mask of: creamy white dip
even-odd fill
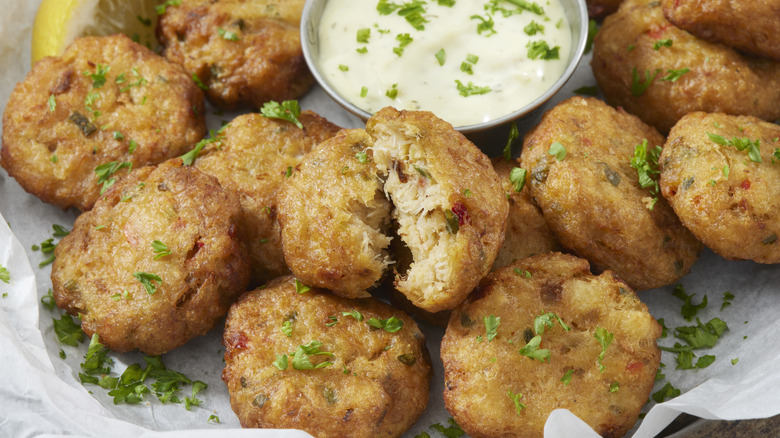
[[[328,0],[319,27],[319,66],[324,77],[342,96],[360,108],[373,113],[386,106],[414,110],[428,110],[457,127],[489,121],[513,112],[542,95],[565,71],[571,48],[571,30],[559,0],[526,1],[522,0],[429,0],[425,1],[391,0]],[[418,14],[399,15],[409,10],[404,7],[416,5]],[[378,9],[392,12],[382,15]],[[533,51],[533,45],[542,47]]]

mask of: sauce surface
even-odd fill
[[[319,66],[324,77],[342,96],[371,114],[388,105],[409,110],[427,110],[458,127],[489,121],[513,112],[542,95],[565,71],[571,48],[571,30],[559,0],[537,2],[517,0],[438,0],[397,2],[382,0],[329,0],[324,10],[319,29]]]

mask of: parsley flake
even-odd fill
[[[497,334],[497,329],[500,323],[500,317],[497,317],[491,314],[491,315],[483,317],[484,325],[485,325],[487,341],[489,342],[493,340]]]
[[[156,14],[161,15],[165,13],[168,6],[180,6],[181,4],[181,0],[166,0],[165,2],[159,5],[155,6]]]
[[[56,109],[56,99],[54,94],[51,94],[48,99],[48,107],[51,113],[52,112],[53,113]]]
[[[460,95],[466,97],[473,95],[480,95],[485,94],[493,90],[488,86],[476,86],[469,80],[468,85],[464,85],[460,80],[455,80],[458,90]]]
[[[139,271],[132,274],[144,287],[147,293],[150,295],[154,294],[159,286],[162,282],[162,279],[156,274]],[[153,283],[157,281],[157,284]]]
[[[647,209],[652,210],[655,203],[657,202],[660,191],[658,180],[660,173],[658,169],[658,159],[662,150],[660,146],[656,146],[652,149],[648,149],[648,144],[645,138],[642,143],[634,146],[634,156],[631,161],[630,166],[637,170],[638,180],[640,187],[644,189],[648,189],[653,197]]]
[[[555,156],[557,161],[563,161],[567,153],[566,148],[562,144],[558,142],[551,143],[548,153],[550,155]]]
[[[87,71],[83,72],[84,75],[90,77],[93,82],[93,89],[101,88],[105,84],[106,80],[106,75],[111,67],[108,65],[99,64],[99,62],[96,66],[96,70],[94,73]]]
[[[557,46],[550,48],[547,42],[543,40],[529,42],[526,45],[528,58],[532,60],[540,59],[543,60],[556,60],[560,59],[559,52],[561,46]]]
[[[633,96],[638,97],[642,96],[647,89],[661,70],[659,69],[652,73],[648,70],[645,71],[645,79],[643,80],[640,79],[636,68],[633,68],[632,73],[632,79],[631,92]]]
[[[293,123],[301,129],[303,129],[303,125],[298,118],[300,116],[301,110],[297,100],[286,100],[280,104],[275,101],[266,102],[261,109],[261,113],[264,117],[285,120]]]
[[[574,372],[574,369],[568,369],[564,374],[560,380],[564,385],[565,386],[569,385],[571,382],[572,377]]]
[[[237,33],[230,31],[228,31],[222,28],[218,28],[218,35],[224,39],[229,41],[233,41],[234,42],[239,40]]]
[[[512,146],[515,141],[519,138],[519,133],[516,122],[515,124],[514,122],[510,128],[506,144],[503,150],[503,157],[507,162],[511,162],[512,156]]]
[[[80,326],[74,320],[72,316],[66,313],[62,315],[60,320],[53,318],[54,331],[60,343],[72,346],[76,346],[84,340],[85,336]]]
[[[518,416],[519,416],[522,410],[526,408],[526,405],[521,402],[520,401],[523,396],[521,393],[513,394],[511,390],[508,390],[507,393],[509,397],[514,403],[516,412]]]
[[[10,281],[10,273],[7,269],[7,268],[1,265],[0,266],[0,281],[7,283],[11,282]]]
[[[663,47],[672,47],[673,43],[674,42],[670,39],[659,39],[658,41],[657,39],[653,45],[653,49],[657,51],[658,50]]]
[[[167,256],[171,254],[171,252],[165,243],[158,240],[154,240],[151,245],[155,253],[154,260],[157,260],[163,257]]]
[[[602,350],[598,357],[598,363],[600,371],[602,372],[606,369],[602,364],[606,351],[608,347],[614,339],[614,333],[608,331],[604,328],[597,326],[593,336],[598,341],[602,348]]]
[[[550,354],[550,350],[546,349],[540,349],[541,337],[540,335],[536,335],[523,347],[519,351],[519,353],[530,358],[534,360],[539,360],[540,362],[549,361]]]
[[[116,178],[111,178],[111,176],[122,168],[127,168],[129,172],[132,168],[132,162],[125,162],[114,161],[98,165],[94,170],[97,177],[97,184],[102,184],[100,192],[101,195],[116,182]]]
[[[748,157],[754,162],[761,163],[762,159],[760,153],[760,139],[751,140],[747,137],[739,138],[735,136],[730,141],[722,136],[708,132],[706,132],[711,141],[719,145],[726,146],[733,146],[739,151],[743,151],[747,150]]]
[[[512,185],[514,191],[518,193],[521,192],[525,184],[527,176],[527,172],[525,169],[518,167],[514,167],[510,172],[510,182]]]
[[[404,324],[404,321],[392,315],[389,319],[378,319],[375,317],[370,318],[367,322],[370,326],[378,329],[382,329],[390,333],[394,333],[400,331]]]
[[[439,65],[442,66],[445,64],[446,60],[446,53],[444,49],[442,48],[435,54],[435,58],[436,58]]]
[[[306,285],[301,282],[296,278],[295,281],[295,289],[298,294],[303,294],[308,292],[312,289],[310,287]]]

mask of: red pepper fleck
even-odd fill
[[[236,232],[236,226],[232,224],[229,226],[228,233],[229,237],[231,238],[235,238]]]
[[[229,343],[228,347],[235,349],[243,349],[247,348],[248,339],[244,333],[240,331],[240,333],[232,335],[228,341]]]
[[[466,207],[461,202],[457,202],[452,206],[452,211],[458,218],[458,222],[459,226],[470,221],[469,215]]]
[[[670,23],[662,26],[655,26],[649,30],[648,31],[648,36],[649,36],[654,39],[660,39],[663,35],[666,29],[670,27]]]
[[[750,181],[746,179],[747,180],[742,181],[741,186],[742,189],[746,190],[750,189],[751,185]]]
[[[632,361],[632,362],[627,363],[626,368],[627,371],[632,372],[636,372],[640,371],[644,368],[644,364],[640,362],[636,361]]]
[[[204,247],[205,245],[206,244],[201,241],[197,241],[196,244],[196,246],[198,250]]]

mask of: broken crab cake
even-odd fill
[[[206,334],[227,311],[236,298],[246,290],[249,271],[238,225],[241,209],[237,196],[221,188],[216,179],[188,166],[183,166],[181,159],[173,159],[156,166],[149,166],[134,170],[108,190],[92,209],[78,217],[71,232],[57,244],[51,277],[54,297],[58,306],[81,319],[81,328],[88,336],[98,334],[102,343],[112,350],[122,352],[137,349],[149,355],[160,355],[183,344],[193,337]]]
[[[264,0],[183,0],[177,5],[168,5],[158,24],[157,36],[164,48],[162,53],[168,60],[182,65],[188,73],[198,78],[209,100],[220,108],[229,109],[245,106],[257,107],[270,100],[280,101],[294,99],[305,93],[314,82],[305,62],[301,45],[299,27],[304,0],[271,1]]]
[[[780,263],[780,216],[780,169],[773,154],[780,146],[780,126],[749,116],[733,116],[719,113],[711,114],[698,112],[686,115],[673,127],[659,160],[661,172],[660,185],[662,193],[686,227],[709,248],[727,259],[747,259],[762,263]]]
[[[568,409],[584,421],[603,437],[620,437],[633,426],[653,387],[662,352],[655,344],[663,330],[629,286],[607,271],[597,276],[591,275],[587,261],[570,255],[551,253],[528,258],[491,273],[451,316],[441,347],[445,383],[444,396],[445,406],[463,430],[473,437],[542,437],[546,419],[554,409]]]
[[[395,287],[416,306],[430,312],[451,309],[461,302],[490,270],[502,243],[508,211],[508,206],[501,183],[488,158],[472,143],[450,125],[427,111],[401,111],[388,107],[379,111],[366,122],[366,131],[372,138],[372,157],[380,176],[384,181],[384,191],[393,205],[392,217],[400,239],[411,252],[412,261],[408,268],[395,273]]]
[[[289,273],[282,251],[276,194],[288,178],[288,169],[292,172],[303,156],[321,142],[335,135],[339,128],[313,112],[303,111],[298,118],[303,127],[299,128],[291,122],[267,118],[257,114],[246,114],[233,119],[220,133],[217,140],[206,145],[195,160],[194,166],[208,174],[215,176],[223,187],[238,194],[244,213],[245,240],[251,258],[254,282],[258,284]]]
[[[650,289],[673,283],[687,273],[698,257],[702,244],[682,225],[672,209],[658,192],[656,160],[665,139],[656,130],[621,109],[615,109],[595,98],[573,97],[559,104],[544,114],[541,122],[526,134],[520,161],[528,171],[531,193],[550,227],[562,245],[588,260],[599,270],[611,270],[636,290]],[[646,189],[640,185],[644,180]]]
[[[411,427],[427,405],[431,372],[430,358],[424,336],[410,317],[373,298],[351,300],[339,297],[316,288],[299,294],[294,277],[283,277],[272,281],[267,287],[246,293],[231,308],[227,317],[223,339],[225,346],[225,366],[222,375],[229,391],[231,407],[244,427],[302,429],[318,437],[398,437]]]
[[[75,207],[83,211],[90,209],[105,188],[130,169],[157,163],[184,153],[206,133],[203,95],[190,78],[181,68],[122,35],[102,37],[86,37],[75,40],[61,57],[47,57],[37,62],[23,81],[15,86],[3,115],[3,145],[0,151],[0,164],[27,191],[44,201],[65,209]]]
[[[371,138],[362,130],[342,130],[305,155],[298,165],[288,169],[289,175],[279,193],[278,206],[282,245],[286,262],[295,276],[307,285],[329,289],[339,295],[350,298],[368,297],[367,290],[380,280],[390,260],[386,249],[390,242],[387,232],[390,225],[390,204],[384,196],[382,186],[372,159]]]

